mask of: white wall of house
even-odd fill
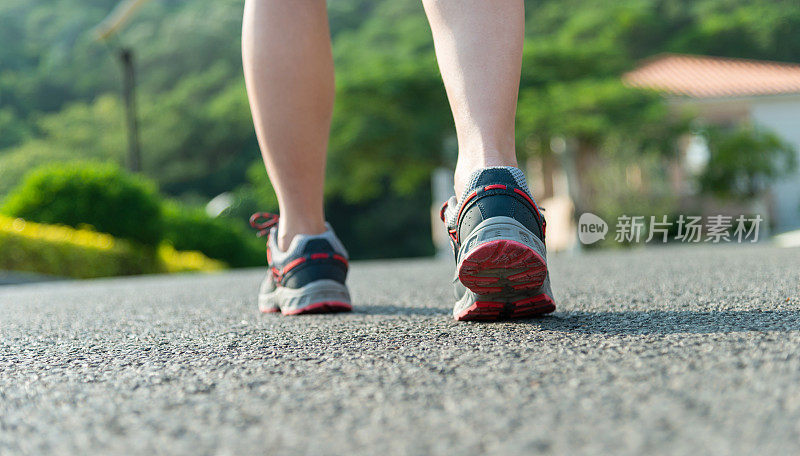
[[[751,106],[750,112],[752,121],[771,130],[795,147],[798,155],[798,164],[800,164],[800,94],[770,97],[754,100]],[[772,191],[775,207],[775,232],[779,232],[800,229],[800,166],[793,174],[776,182],[772,186]]]

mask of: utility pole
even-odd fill
[[[123,80],[123,96],[125,107],[128,144],[128,157],[127,164],[130,171],[138,173],[142,171],[141,162],[141,153],[139,144],[138,129],[138,122],[136,113],[135,92],[135,80],[134,57],[133,51],[128,48],[121,48],[118,55],[122,66]]]
[[[127,165],[129,170],[133,172],[142,172],[142,162],[138,130],[138,123],[135,99],[135,73],[134,54],[132,48],[121,46],[116,50],[122,69],[122,79],[123,83],[122,92],[125,109],[125,115],[128,144],[128,150]],[[107,41],[111,38],[133,17],[135,10],[150,0],[124,0],[95,28],[96,40],[101,41]]]

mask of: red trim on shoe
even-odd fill
[[[507,189],[507,186],[503,184],[491,184],[493,185],[489,185],[485,186],[483,190],[486,191],[494,189]]]
[[[455,315],[455,319],[460,321],[473,320],[482,320],[489,321],[498,320],[504,317],[509,318],[523,318],[546,314],[553,312],[556,308],[554,303],[551,297],[545,294],[540,294],[535,296],[512,302],[507,307],[505,302],[489,301],[477,301],[470,307]],[[512,311],[508,314],[508,310]]]
[[[276,286],[281,286],[281,280],[282,278],[280,274],[280,270],[279,269],[274,267],[270,267],[270,270],[271,274]]]
[[[533,206],[536,211],[539,218],[539,219],[543,221],[543,218],[539,209],[535,202],[532,199],[527,193],[523,191],[518,188],[514,188],[514,191],[522,196]],[[544,236],[544,231],[543,233],[543,238]]]
[[[535,210],[539,219],[542,224],[542,236],[544,239],[545,235],[546,223],[538,207],[531,197],[525,192],[518,188],[513,188],[514,192],[525,198]],[[460,208],[455,222],[458,223],[464,209],[468,202],[476,196],[479,190],[478,189],[472,191],[460,204]],[[485,191],[496,189],[509,189],[505,184],[492,184],[484,187],[480,190]],[[459,243],[458,229],[457,228],[453,230],[448,230],[452,239],[457,243]],[[444,222],[445,221],[444,212],[447,206],[447,202],[445,202],[440,210],[440,216]]]
[[[292,269],[306,261],[306,257],[300,257],[290,262],[280,271],[280,275],[283,276],[287,273]]]
[[[304,307],[297,309],[282,311],[282,315],[297,315],[311,313],[318,313],[341,312],[352,311],[352,305],[348,303],[339,301],[327,301],[325,302],[314,303]]]
[[[525,192],[518,188],[514,188],[514,191],[524,197],[529,203],[535,207],[536,207],[536,205],[530,196]],[[538,207],[536,210],[537,210],[538,213]]]
[[[456,221],[457,226],[458,226],[458,222],[463,211],[467,203],[473,198],[477,195],[478,192],[479,191],[475,190],[469,194],[465,199],[464,201],[460,203],[460,207]],[[456,241],[458,244],[458,234],[456,234]]]
[[[345,266],[348,266],[348,262],[346,258],[341,255],[335,254],[333,254],[332,258],[341,262],[345,264]]]
[[[291,270],[309,259],[312,260],[325,259],[332,258],[341,262],[347,267],[348,266],[348,262],[346,258],[337,254],[320,253],[310,254],[309,258],[303,257],[299,257],[285,265],[281,271],[272,266],[271,270],[276,278],[276,282],[280,284],[281,279]]]
[[[453,230],[448,229],[448,233],[450,237],[454,242],[458,243],[457,234],[458,229],[451,229]]]

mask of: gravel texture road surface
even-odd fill
[[[0,287],[0,454],[486,454],[800,454],[800,251],[759,246],[652,249],[551,257],[550,266],[558,311],[549,317],[504,323],[460,323],[452,320],[451,264],[440,259],[353,263],[349,280],[356,310],[349,314],[290,317],[258,314],[254,297],[263,271],[247,270],[214,275],[155,276]]]

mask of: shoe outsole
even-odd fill
[[[262,313],[280,313],[285,316],[291,316],[305,314],[332,313],[345,312],[352,310],[351,300],[346,285],[330,279],[322,279],[310,283],[300,288],[290,288],[278,287],[269,292],[259,294],[258,303],[259,308]]]
[[[483,243],[473,248],[460,263],[458,277],[462,284],[475,293],[481,295],[486,295],[540,289],[547,275],[547,269],[546,262],[539,253],[529,246],[517,241],[505,239],[500,239]]]
[[[298,309],[282,310],[276,307],[264,308],[260,309],[262,313],[274,313],[281,312],[282,315],[287,316],[293,316],[305,314],[312,314],[333,313],[348,312],[352,310],[352,305],[344,302],[332,301],[325,302],[313,303]]]
[[[556,308],[553,299],[549,296],[544,294],[541,294],[516,301],[508,302],[481,300],[476,301],[469,307],[454,316],[457,321],[494,321],[508,319],[526,318],[543,315],[553,312]]]

